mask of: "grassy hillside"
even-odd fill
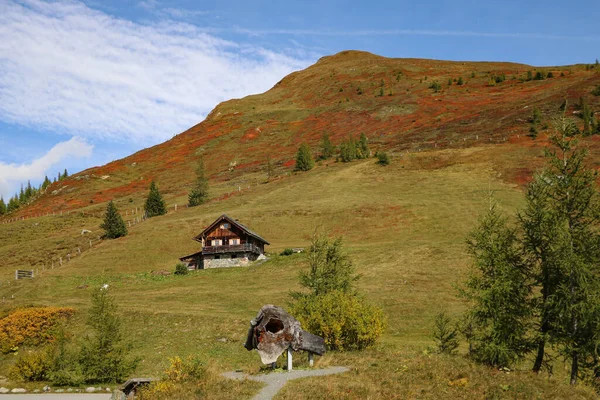
[[[389,167],[377,166],[373,159],[347,164],[326,162],[311,171],[252,186],[237,195],[199,207],[174,211],[132,227],[128,237],[99,243],[61,267],[44,272],[34,281],[21,281],[0,287],[4,308],[33,304],[71,306],[81,311],[73,329],[82,333],[82,320],[93,288],[107,282],[118,298],[129,338],[134,344],[134,353],[144,358],[136,375],[158,375],[168,356],[198,354],[214,363],[216,369],[257,371],[260,362],[256,354],[248,352],[241,347],[249,320],[264,303],[286,305],[291,290],[298,290],[297,274],[304,266],[302,255],[276,256],[285,247],[304,247],[316,226],[345,238],[345,245],[362,276],[359,286],[370,300],[382,306],[389,319],[389,328],[377,349],[363,353],[330,354],[320,360],[321,365],[340,364],[353,366],[353,373],[317,381],[320,397],[374,398],[399,396],[422,397],[448,395],[478,399],[491,392],[506,398],[523,392],[528,397],[592,396],[590,390],[573,391],[554,378],[498,374],[458,358],[451,359],[421,353],[429,346],[433,315],[444,310],[455,316],[465,307],[456,296],[455,285],[462,280],[468,264],[463,240],[487,204],[487,193],[492,190],[504,209],[511,212],[523,202],[519,187],[502,181],[502,173],[492,160],[505,151],[497,146],[483,147],[396,156]],[[200,271],[189,276],[155,276],[150,271],[161,269],[173,270],[178,257],[196,250],[198,244],[190,239],[222,212],[236,217],[269,240],[272,257],[265,264],[243,268]],[[37,238],[52,234],[57,223],[89,227],[100,220],[75,214],[68,217],[43,217],[35,228],[30,220],[0,226],[0,237],[26,239],[38,228]],[[309,399],[316,393],[307,380],[292,385]],[[36,241],[40,249],[47,252],[53,242],[51,237]],[[10,276],[13,266],[2,268],[3,284]],[[6,251],[15,245],[0,246],[0,257],[6,260]],[[466,377],[470,384],[456,383],[450,383]],[[12,357],[4,358],[1,365],[8,366]],[[293,395],[288,389],[281,398]]]

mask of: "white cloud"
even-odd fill
[[[67,141],[58,143],[43,156],[27,164],[7,164],[0,161],[0,193],[6,201],[15,193],[21,183],[30,180],[42,180],[51,168],[67,158],[74,157],[78,158],[91,157],[93,146],[87,143],[84,139],[78,137],[74,137]]]
[[[117,18],[92,9],[80,2],[64,0],[49,2],[34,0],[11,1],[0,0],[0,121],[92,138],[127,141],[145,146],[162,141],[201,121],[216,104],[225,100],[265,91],[287,74],[310,64],[315,59],[302,53],[287,55],[219,39],[192,25],[170,21],[141,24]],[[157,1],[146,0],[147,7],[157,7]]]

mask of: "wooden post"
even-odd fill
[[[90,249],[92,246],[92,242],[93,241],[89,240],[89,245]]]
[[[292,352],[292,351],[291,347],[288,347],[287,352],[287,372],[292,371],[293,367]]]
[[[62,267],[62,257],[59,257],[59,263]]]
[[[314,359],[313,354],[312,352],[308,352],[308,356],[309,366],[312,367],[314,366]]]
[[[175,204],[174,209],[174,211],[177,211],[177,204]]]
[[[274,371],[276,368],[276,362],[274,362],[271,364],[271,367]]]
[[[79,247],[77,248],[78,254],[81,254],[81,249]]]
[[[70,261],[70,254],[67,254],[67,261]]]

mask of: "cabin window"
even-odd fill
[[[215,239],[211,240],[211,245],[214,246],[221,246],[222,244],[222,240],[218,239]]]
[[[240,239],[238,238],[234,239],[230,239],[229,241],[231,245],[239,245],[240,243]]]
[[[230,224],[228,223],[223,223],[220,228],[223,229],[228,229],[230,228]]]

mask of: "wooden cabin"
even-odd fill
[[[203,231],[193,239],[201,243],[203,249],[196,253],[186,256],[180,258],[181,261],[187,265],[189,269],[200,269],[230,267],[247,265],[264,254],[264,246],[271,244],[263,238],[236,220],[224,214],[223,214]]]

